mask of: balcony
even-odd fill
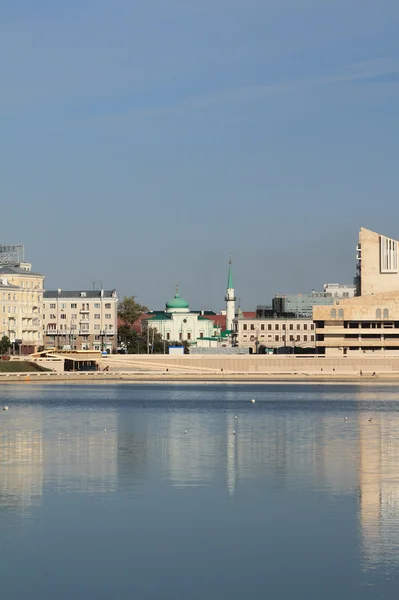
[[[79,311],[80,314],[86,314],[90,312],[89,309],[90,308],[84,308],[82,307]]]

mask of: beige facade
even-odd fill
[[[343,298],[335,301],[333,306],[314,306],[313,316],[316,326],[316,345],[319,351],[327,355],[370,354],[397,354],[399,350],[399,281],[398,242],[363,228],[359,232],[359,244],[357,248],[357,287],[358,295],[354,298]]]
[[[389,238],[361,227],[359,235],[359,243],[357,249],[358,256],[359,284],[358,295],[365,296],[385,292],[399,291],[399,280],[398,241]]]
[[[313,321],[310,319],[273,319],[251,318],[236,318],[234,321],[234,331],[235,345],[245,348],[249,348],[254,353],[258,351],[263,352],[267,349],[288,348],[315,348],[315,333]]]
[[[116,350],[117,342],[117,306],[118,298],[115,290],[109,291],[102,290],[70,291],[57,290],[44,292],[44,309],[43,320],[44,342],[47,348],[53,347],[64,349],[91,350],[102,350],[110,352]]]
[[[44,275],[32,272],[30,263],[21,263],[16,266],[8,266],[4,265],[0,267],[0,330],[1,336],[6,335],[10,340],[13,346],[13,352],[24,354],[28,354],[37,350],[43,343],[42,311]]]

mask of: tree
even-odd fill
[[[0,339],[0,354],[5,354],[8,352],[12,345],[9,338],[5,335]]]
[[[129,297],[124,297],[123,301],[120,302],[118,308],[118,315],[125,326],[132,327],[137,320],[144,314],[148,312],[148,308],[136,302],[134,295]]]

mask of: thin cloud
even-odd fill
[[[399,57],[388,57],[381,59],[375,59],[351,64],[343,67],[335,73],[320,77],[289,81],[278,84],[255,85],[226,90],[185,99],[181,102],[166,106],[132,111],[116,115],[104,116],[90,122],[96,124],[116,124],[121,123],[125,124],[132,121],[154,118],[190,111],[203,110],[214,107],[238,103],[238,104],[257,100],[278,94],[282,94],[310,88],[362,82],[370,82],[384,76],[399,74]]]

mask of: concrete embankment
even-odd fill
[[[315,383],[386,382],[391,384],[399,381],[399,358],[389,357],[326,358],[319,356],[298,357],[294,356],[209,356],[127,355],[113,355],[100,360],[98,372],[82,372],[8,373],[0,374],[0,383],[23,382],[29,383],[78,382],[100,383],[115,382],[160,383],[164,382],[207,383],[217,382],[224,383],[234,382],[243,384],[252,382],[267,383],[290,382]]]

